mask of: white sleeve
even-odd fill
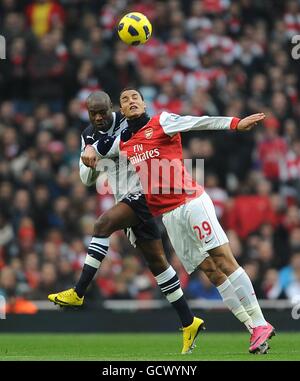
[[[79,163],[79,172],[80,178],[83,184],[87,186],[90,186],[94,184],[95,183],[100,172],[95,169],[88,167],[83,163],[81,158],[80,156]],[[83,138],[81,135],[81,155],[83,152],[85,147],[85,143]]]
[[[182,116],[175,114],[166,112],[162,112],[159,121],[165,133],[171,136],[179,132],[184,132],[192,130],[228,130],[236,127],[232,125],[233,120],[238,118],[226,117],[215,117],[203,116],[199,117],[193,116]]]
[[[100,172],[95,169],[85,166],[81,159],[81,157],[79,163],[79,168],[80,178],[83,184],[87,186],[90,186],[96,183],[98,176]]]
[[[115,137],[109,136],[109,137],[97,141],[92,145],[95,149],[97,153],[97,155],[101,158],[109,158],[118,157],[119,155],[120,147],[119,149],[120,141],[120,136]]]

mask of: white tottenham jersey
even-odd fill
[[[100,161],[97,165],[97,169],[93,169],[84,165],[80,156],[79,165],[81,182],[82,181],[85,185],[90,186],[96,183],[98,176],[106,173],[108,181],[114,195],[116,202],[120,201],[129,194],[140,192],[142,190],[139,177],[136,172],[131,163],[122,157],[116,156],[112,158],[100,160]],[[123,129],[127,127],[127,121],[118,111],[117,113],[113,112],[113,122],[111,127],[108,131],[104,132],[94,129],[92,125],[88,126],[83,132],[81,136],[81,154],[87,145],[91,145],[100,140],[110,137],[118,137]]]

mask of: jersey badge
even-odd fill
[[[153,129],[151,128],[149,128],[145,130],[145,135],[146,139],[151,139],[153,135]]]

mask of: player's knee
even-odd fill
[[[94,228],[94,235],[97,235],[105,237],[109,237],[112,233],[112,225],[110,220],[108,216],[104,213],[99,217],[95,223]]]
[[[226,281],[227,277],[223,272],[218,269],[212,274],[212,278],[211,282],[217,287]]]
[[[212,283],[214,283],[215,274],[216,270],[216,266],[212,260],[208,259],[202,263],[199,267],[205,274]]]
[[[223,273],[227,276],[228,276],[237,269],[236,263],[237,262],[233,261],[226,256],[225,255],[223,256],[218,258],[216,262],[217,268]]]
[[[226,279],[226,277],[224,273],[215,267],[211,267],[206,270],[205,273],[209,279],[211,283],[217,286],[223,283]]]
[[[163,272],[170,266],[166,260],[164,256],[159,255],[155,256],[152,254],[151,258],[149,255],[146,259],[145,257],[147,263],[150,270],[154,275],[155,276],[162,273]]]

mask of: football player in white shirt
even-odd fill
[[[243,119],[226,117],[207,117],[181,116],[164,112],[151,118],[145,123],[145,115],[146,106],[140,93],[134,89],[127,88],[122,91],[120,97],[120,109],[128,121],[129,136],[124,139],[119,137],[105,144],[97,141],[92,147],[88,147],[85,153],[85,164],[94,167],[98,157],[115,157],[120,153],[128,158],[139,174],[149,208],[153,215],[163,215],[163,222],[176,252],[186,269],[188,273],[192,273],[207,257],[211,257],[217,266],[228,277],[220,284],[216,285],[224,301],[236,317],[247,326],[251,333],[249,353],[266,353],[269,347],[267,342],[275,333],[274,327],[266,321],[257,300],[251,281],[243,268],[239,266],[233,255],[226,235],[217,219],[212,201],[203,188],[194,181],[186,170],[182,162],[182,150],[180,133],[192,130],[230,130],[245,131],[250,129],[265,118],[264,113],[254,114]],[[173,175],[168,176],[167,181],[160,171],[160,165],[167,163],[172,163]]]

